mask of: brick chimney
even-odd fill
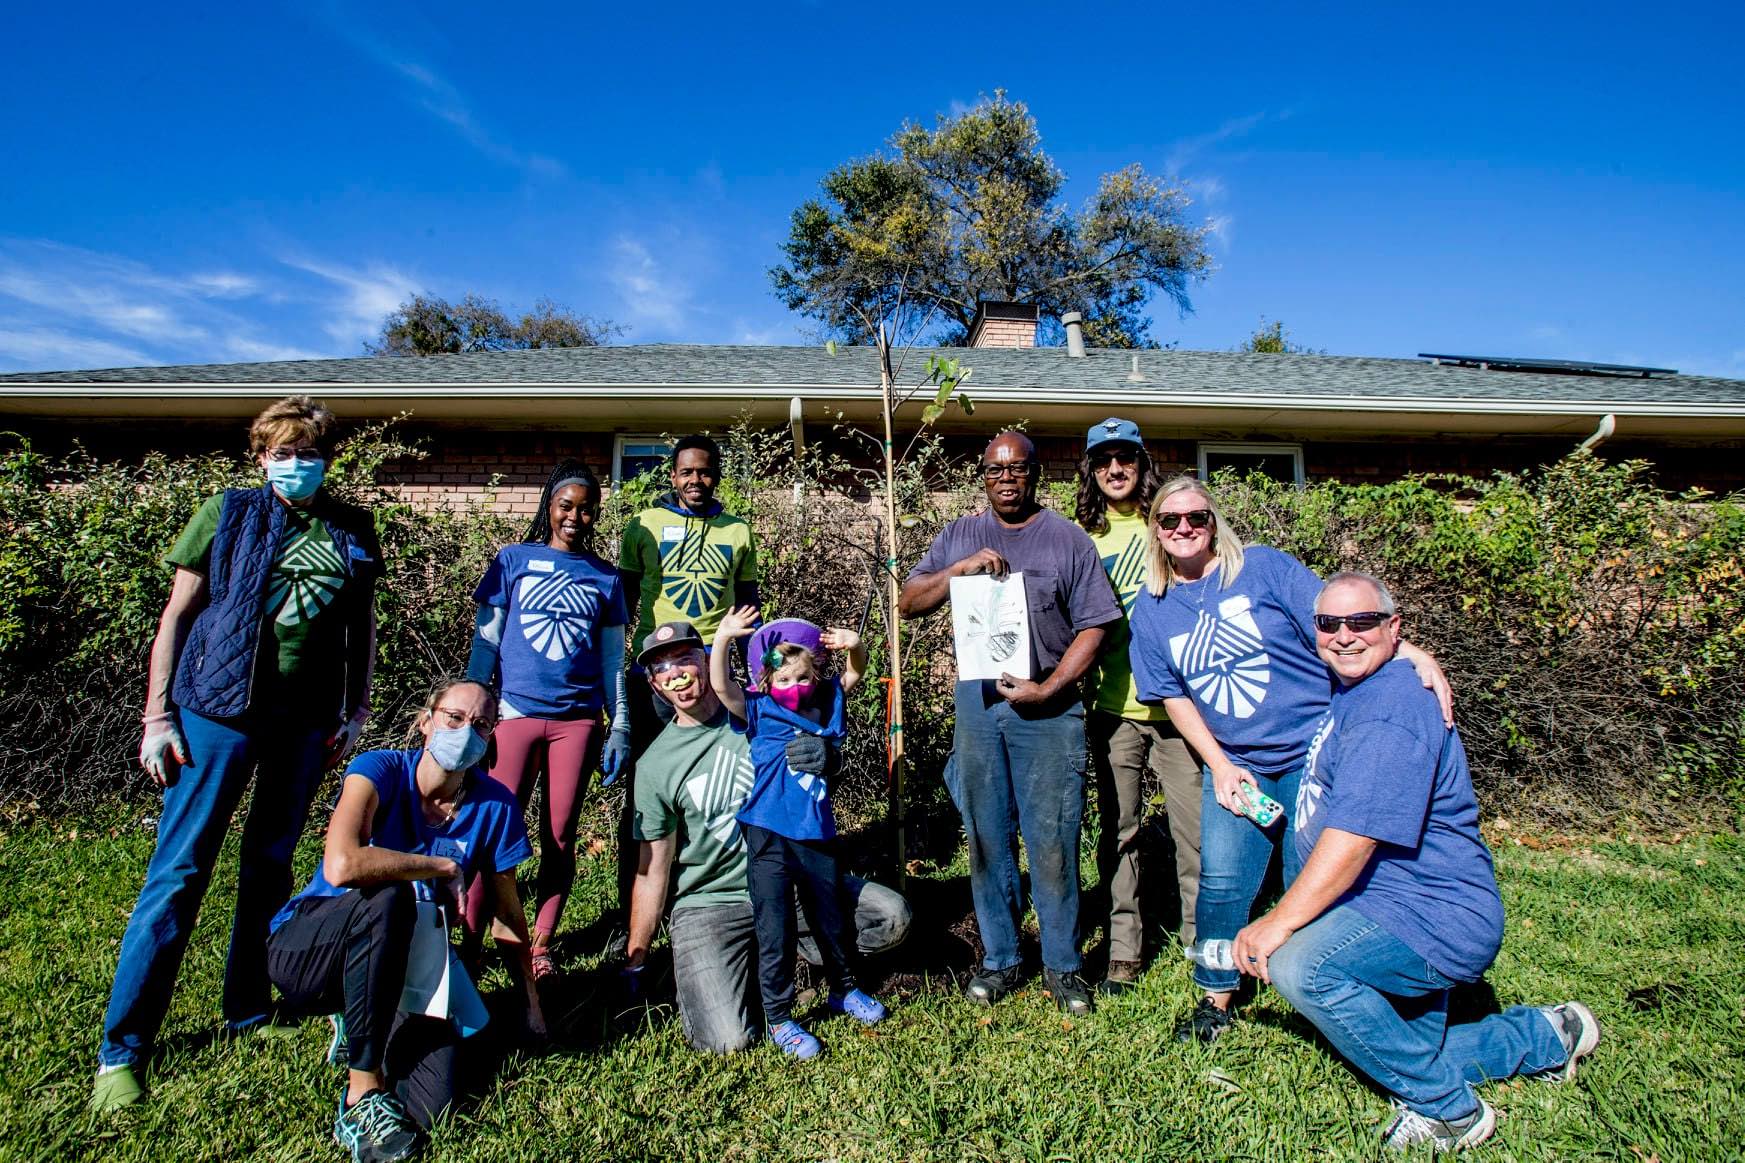
[[[968,332],[968,346],[979,348],[1032,348],[1036,346],[1038,310],[1034,305],[1014,302],[994,301],[980,301]]]

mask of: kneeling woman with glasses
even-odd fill
[[[1292,839],[1299,779],[1313,743],[1311,735],[1331,704],[1331,677],[1316,651],[1314,609],[1322,584],[1314,572],[1289,554],[1260,544],[1247,546],[1224,519],[1208,486],[1189,475],[1167,481],[1153,500],[1147,581],[1132,605],[1129,656],[1140,701],[1162,705],[1182,737],[1202,759],[1201,866],[1194,925],[1200,948],[1213,941],[1230,941],[1246,925],[1276,848],[1280,846],[1287,888],[1301,865]],[[1192,977],[1205,994],[1190,1018],[1177,1029],[1178,1039],[1211,1042],[1230,1026],[1232,1001],[1240,980],[1237,970],[1198,962]],[[1399,653],[1413,662],[1452,725],[1451,692],[1435,659],[1403,642]],[[1272,799],[1282,812],[1260,802],[1256,792]]]
[[[323,858],[310,884],[273,919],[268,948],[268,969],[291,1011],[338,1014],[335,1049],[348,1054],[349,1075],[334,1125],[334,1138],[357,1159],[406,1159],[456,1095],[465,1038],[483,1025],[482,1010],[458,960],[447,954],[446,941],[435,944],[438,967],[447,956],[448,1017],[402,1011],[405,997],[428,1001],[407,980],[442,975],[418,961],[430,945],[414,941],[418,925],[458,923],[464,909],[464,886],[475,873],[492,881],[498,940],[515,947],[526,992],[526,1025],[534,1037],[544,1036],[544,1020],[532,981],[527,923],[515,885],[515,867],[532,854],[517,799],[480,769],[497,721],[497,699],[488,686],[460,679],[436,686],[407,735],[408,749],[366,752],[352,760],[327,831]]]

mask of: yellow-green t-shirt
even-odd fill
[[[724,614],[734,605],[736,585],[758,581],[755,545],[749,524],[724,512],[705,519],[657,506],[638,513],[626,527],[621,542],[620,569],[640,573],[638,624],[632,641],[637,644],[658,625],[673,621],[690,621],[705,641],[710,641]]]
[[[1092,534],[1092,541],[1122,607],[1123,619],[1109,629],[1098,672],[1093,679],[1091,708],[1139,721],[1163,721],[1167,716],[1162,708],[1139,703],[1128,655],[1128,620],[1136,596],[1145,584],[1149,525],[1142,513],[1122,514],[1111,508],[1107,511],[1108,529],[1102,534]]]

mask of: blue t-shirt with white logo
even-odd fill
[[[361,776],[373,783],[379,800],[371,825],[370,846],[407,853],[450,858],[462,867],[464,877],[512,870],[532,855],[522,810],[513,794],[477,767],[466,774],[466,790],[453,819],[440,826],[426,821],[416,782],[416,769],[424,748],[406,750],[381,750],[362,753],[351,759],[345,777]],[[290,900],[270,922],[275,932],[304,900],[340,896],[345,890],[334,886],[325,878],[323,863],[318,860],[314,875],[305,889]],[[417,883],[420,899],[429,899],[429,885]]]
[[[1227,589],[1219,588],[1221,568],[1191,582],[1174,581],[1162,598],[1142,588],[1132,604],[1129,657],[1140,702],[1191,697],[1210,732],[1232,762],[1257,773],[1275,777],[1301,765],[1312,731],[1326,711],[1331,693],[1331,677],[1316,651],[1312,613],[1322,585],[1316,574],[1286,552],[1259,545],[1246,547],[1243,567]]]
[[[1477,804],[1459,734],[1446,726],[1436,696],[1424,687],[1411,663],[1396,658],[1356,685],[1335,690],[1330,709],[1313,738],[1293,817],[1299,851],[1304,861],[1328,826],[1379,841],[1364,873],[1340,899],[1402,941],[1442,973],[1459,981],[1476,981],[1493,961],[1501,945],[1504,918],[1491,855],[1479,832]]]
[[[739,821],[797,840],[829,840],[837,834],[827,783],[818,775],[795,771],[788,766],[786,748],[801,733],[819,736],[838,745],[845,736],[845,697],[837,679],[820,681],[828,710],[822,724],[780,706],[767,693],[746,691],[745,732],[748,736],[755,774],[752,788],[737,816]]]
[[[621,667],[621,659],[602,660],[599,637],[601,627],[625,625],[626,612],[619,572],[594,553],[569,553],[531,542],[506,546],[498,552],[473,595],[478,604],[507,610],[499,651],[502,706],[505,717],[529,716],[556,720],[594,716],[604,707],[604,666]]]

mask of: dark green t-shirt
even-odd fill
[[[347,625],[350,600],[348,575],[326,524],[306,511],[286,506],[287,527],[284,543],[270,570],[263,607],[262,639],[257,654],[254,706],[272,706],[300,711],[317,717],[338,714],[344,697]],[[209,558],[223,503],[222,493],[203,503],[166,556],[168,564],[208,575]]]

